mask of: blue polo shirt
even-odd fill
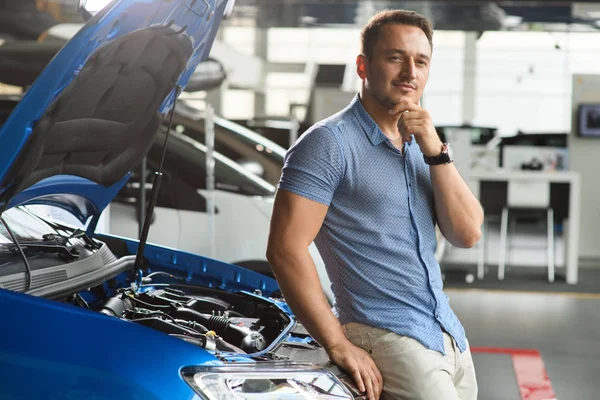
[[[356,322],[385,329],[416,339],[428,348],[444,354],[443,330],[447,331],[456,341],[461,351],[466,350],[466,341],[463,327],[450,307],[448,299],[444,293],[440,267],[434,256],[437,244],[435,230],[436,218],[430,172],[415,141],[405,144],[403,153],[396,149],[363,107],[357,95],[347,108],[315,125],[305,132],[289,150],[286,156],[279,188],[329,206],[322,226],[314,241],[325,263],[335,297],[339,319],[342,324]]]

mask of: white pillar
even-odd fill
[[[463,85],[462,108],[462,119],[464,124],[472,124],[475,117],[476,107],[476,71],[477,51],[476,44],[479,34],[478,32],[465,32],[463,72]]]
[[[206,92],[206,98],[207,108],[210,103],[213,110],[216,115],[223,115],[223,94],[227,85],[227,82],[225,82],[217,88]]]
[[[262,26],[260,19],[257,22],[257,27],[255,28],[254,55],[263,60],[263,65],[267,65],[268,61],[268,29]],[[266,77],[265,68],[262,71],[262,91],[255,91],[254,110],[254,117],[266,116],[266,96],[265,92],[266,88]]]

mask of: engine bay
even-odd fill
[[[80,294],[73,296],[71,302],[82,307],[92,309],[106,315],[140,324],[201,347],[211,352],[217,353],[254,354],[267,349],[284,331],[290,325],[291,319],[271,302],[248,293],[233,293],[203,287],[174,284],[157,284],[136,289],[132,288],[115,289],[114,295],[94,306],[87,303]]]

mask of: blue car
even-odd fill
[[[129,172],[145,157],[161,124],[198,63],[206,59],[228,2],[222,0],[115,0],[95,16],[60,51],[24,95],[0,129],[0,309],[4,312],[0,334],[0,399],[350,399],[360,397],[346,375],[330,364],[323,349],[310,337],[282,299],[276,281],[266,275],[204,257],[157,246],[113,236],[95,233],[101,213],[128,180]],[[46,209],[58,210],[83,224],[85,230],[43,214]],[[152,189],[159,187],[159,174]]]

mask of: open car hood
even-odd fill
[[[38,77],[0,129],[0,213],[10,207],[30,202],[49,202],[72,211],[74,198],[81,197],[79,218],[97,217],[125,182],[130,170],[139,163],[149,150],[162,119],[170,109],[177,95],[186,85],[197,64],[207,58],[228,0],[115,0],[93,17],[61,49]]]
[[[80,30],[83,25],[71,23],[58,25],[53,28],[60,32],[60,36],[47,35],[39,40],[20,40],[4,42],[0,46],[0,83],[22,87],[27,87],[31,85],[49,63],[65,44],[70,39]],[[186,83],[185,91],[192,92],[211,90],[220,86],[226,77],[226,72],[222,63],[215,59],[207,58],[198,64],[195,70]]]

